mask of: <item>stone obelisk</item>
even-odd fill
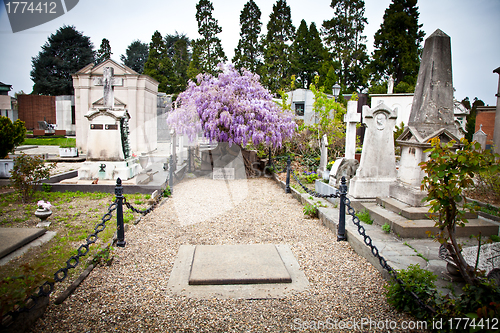
[[[395,184],[390,186],[390,196],[412,206],[423,206],[422,199],[426,193],[419,190],[424,174],[418,164],[428,159],[428,154],[424,152],[430,145],[430,140],[435,137],[439,137],[441,141],[446,142],[453,140],[458,141],[458,130],[455,124],[453,106],[453,93],[451,51],[451,38],[439,29],[426,39],[420,67],[408,125],[397,141],[401,148],[401,157],[398,178]]]

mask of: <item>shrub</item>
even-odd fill
[[[13,124],[10,119],[7,117],[0,116],[0,158],[5,158],[17,146],[21,144],[24,140],[26,132],[26,129],[23,121],[18,119]]]
[[[31,198],[37,185],[38,185],[42,179],[49,178],[51,169],[55,167],[55,163],[45,165],[43,157],[35,156],[34,157],[24,154],[15,158],[13,168],[11,172],[11,178],[13,185],[19,192],[22,202],[24,203],[28,202]]]
[[[419,263],[415,265],[409,265],[407,269],[398,270],[398,277],[404,283],[404,288],[396,281],[384,287],[387,289],[386,295],[388,303],[392,304],[398,310],[410,313],[418,319],[431,320],[429,312],[422,308],[419,304],[409,293],[405,292],[405,289],[412,292],[427,305],[431,306],[431,307],[435,305],[437,294],[435,283],[437,276],[431,272],[424,269],[420,268]]]
[[[317,208],[315,205],[305,204],[303,208],[303,211],[304,215],[312,217],[315,217],[317,214]]]

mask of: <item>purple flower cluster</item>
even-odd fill
[[[267,89],[263,88],[259,81],[259,76],[245,70],[241,76],[233,66],[224,67],[220,65],[223,71],[217,78],[207,74],[200,74],[197,78],[197,84],[191,81],[185,91],[179,95],[177,100],[182,107],[177,109],[168,116],[167,122],[177,133],[186,134],[191,140],[198,131],[202,130],[205,136],[212,141],[235,143],[241,146],[246,146],[250,142],[256,145],[263,143],[277,147],[281,146],[284,139],[292,137],[296,128],[293,115],[290,111],[283,110],[279,105],[272,100],[272,96]]]

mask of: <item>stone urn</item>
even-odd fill
[[[144,170],[146,167],[148,163],[149,157],[144,153],[143,152],[139,158],[139,162],[141,166],[142,169]]]
[[[48,217],[52,215],[52,211],[49,209],[41,207],[39,207],[34,213],[36,217],[40,218],[43,223]]]

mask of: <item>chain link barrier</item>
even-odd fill
[[[436,310],[431,307],[424,302],[412,291],[406,288],[405,284],[398,276],[397,271],[392,268],[387,262],[385,258],[380,254],[378,248],[374,245],[372,240],[370,236],[366,234],[366,230],[361,224],[359,218],[355,215],[355,211],[351,204],[350,199],[346,197],[345,200],[345,204],[347,208],[347,212],[352,218],[352,222],[357,228],[358,233],[364,238],[364,242],[371,250],[372,255],[378,259],[380,264],[382,268],[386,270],[395,281],[402,287],[404,292],[414,298],[422,309],[431,313],[431,314],[435,314]]]
[[[346,196],[347,192],[347,188],[344,176],[342,180],[341,191],[337,190],[336,193],[327,195],[321,194],[311,190],[301,183],[294,171],[290,165],[290,158],[288,158],[287,165],[287,178],[286,183],[289,188],[289,177],[290,173],[300,186],[311,196],[322,198],[340,198],[339,221],[338,236],[337,240],[347,240],[344,233],[345,231],[345,209],[347,209],[347,213],[352,217],[352,222],[357,228],[358,233],[362,236],[365,244],[370,248],[372,255],[378,259],[382,268],[387,271],[392,278],[402,287],[403,291],[417,301],[419,305],[423,310],[428,312],[433,315],[436,314],[436,310],[431,307],[419,298],[417,294],[407,288],[402,280],[398,276],[397,271],[392,268],[387,262],[385,258],[381,255],[378,249],[374,244],[370,236],[366,234],[366,229],[361,224],[359,218],[355,215],[355,211],[351,204],[350,199]],[[289,194],[288,190],[285,191]]]
[[[80,262],[80,258],[86,255],[90,249],[90,245],[94,244],[98,239],[98,234],[106,229],[106,224],[112,217],[112,213],[117,207],[117,200],[115,199],[110,205],[107,212],[102,217],[100,223],[96,224],[93,233],[86,238],[86,243],[81,245],[80,246],[77,251],[77,255],[70,257],[66,262],[66,267],[63,267],[54,273],[53,281],[47,281],[41,285],[36,293],[34,293],[25,299],[24,305],[5,314],[4,316],[13,316],[17,313],[26,312],[30,310],[37,305],[39,298],[49,296],[54,290],[55,283],[64,281],[68,275],[68,271],[77,267]]]
[[[127,201],[125,196],[123,196],[123,203],[131,210],[136,213],[141,214],[144,216],[148,214],[154,210],[163,198],[163,191],[162,193],[158,195],[156,199],[151,206],[144,210],[142,210],[135,208],[132,204]]]

